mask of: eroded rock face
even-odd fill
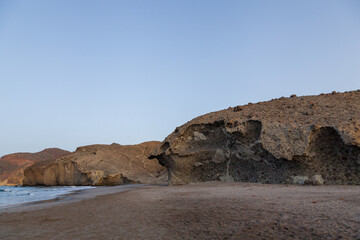
[[[40,152],[34,153],[17,153],[6,155],[0,158],[0,185],[21,185],[23,178],[23,170],[27,167],[32,165],[38,162],[50,160],[54,160],[57,158],[70,154],[70,152],[61,149],[55,148],[49,148]]]
[[[150,158],[156,158],[160,163],[168,168],[169,180],[170,184],[184,184],[192,182],[220,180],[221,181],[238,181],[270,183],[325,184],[360,184],[360,90],[351,92],[326,94],[313,96],[282,98],[260,103],[241,106],[207,114],[194,119],[178,128],[164,140],[160,146],[153,152]]]
[[[131,183],[161,183],[166,182],[166,171],[164,167],[160,165],[157,161],[148,159],[149,153],[161,143],[153,141],[154,142],[147,142],[137,145],[121,145],[117,144],[107,145],[93,145],[80,147],[73,153],[65,157],[50,161],[41,162],[25,169],[23,185],[46,185],[50,186],[61,185],[115,185]]]

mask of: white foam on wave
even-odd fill
[[[83,186],[75,186],[53,187],[20,187],[0,186],[0,208],[6,208],[6,207],[18,204],[33,202],[47,200],[55,199],[62,195],[68,194],[80,190],[89,189],[95,187]]]

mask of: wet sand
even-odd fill
[[[0,211],[0,239],[342,239],[360,239],[360,186],[312,186],[270,185],[243,183],[231,183],[209,182],[179,186],[122,186],[92,189],[64,197],[62,200],[28,205]]]

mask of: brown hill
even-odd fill
[[[6,155],[0,158],[0,185],[21,185],[23,176],[23,169],[34,164],[38,162],[49,160],[53,160],[60,157],[70,154],[70,152],[61,149],[55,148],[49,148],[42,151],[35,153],[17,153]]]
[[[121,145],[117,144],[105,145],[93,145],[80,147],[73,153],[64,157],[55,160],[43,161],[25,169],[24,174],[24,185],[116,185],[130,183],[160,183],[165,182],[167,173],[165,168],[160,165],[156,160],[149,160],[148,157],[151,151],[161,143],[153,141],[135,145]]]
[[[182,184],[192,182],[215,180],[228,181],[239,181],[269,183],[360,184],[360,90],[351,92],[326,94],[311,96],[282,98],[260,103],[234,107],[224,110],[203,115],[194,119],[178,128],[164,140],[150,158],[157,158],[161,164],[168,168],[170,184]]]

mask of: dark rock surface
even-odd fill
[[[57,158],[70,154],[71,152],[67,151],[57,148],[49,148],[42,151],[35,153],[15,153],[4,156],[0,158],[0,185],[21,185],[23,178],[23,169],[38,162],[49,160],[54,160]]]
[[[131,183],[161,183],[166,182],[166,170],[155,160],[148,160],[149,153],[161,143],[153,141],[135,145],[121,145],[117,144],[105,145],[93,145],[80,147],[73,153],[64,157],[54,160],[40,162],[24,170],[24,176],[23,185],[46,185],[50,186],[59,185],[115,185]]]
[[[179,127],[163,141],[161,145],[153,152],[150,158],[155,158],[168,169],[169,179],[170,184],[184,184],[192,182],[213,181],[213,180],[270,183],[325,184],[360,184],[360,90],[350,92],[325,94],[311,96],[282,98],[260,103],[234,107],[200,116]]]

